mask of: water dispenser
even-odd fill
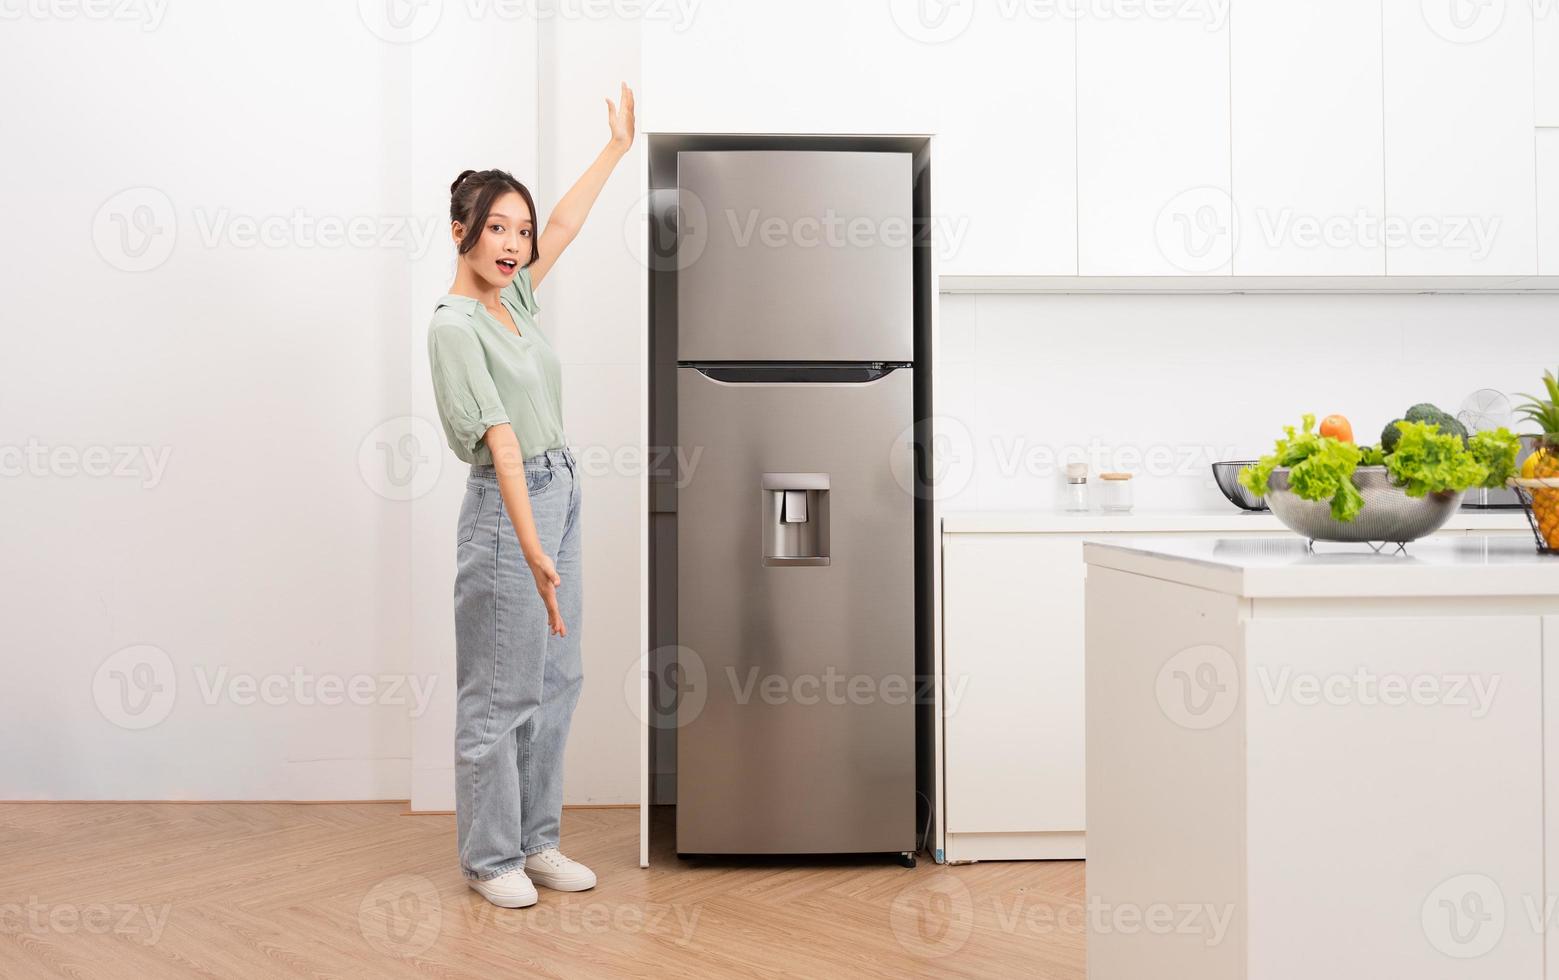
[[[763,504],[763,564],[767,566],[825,566],[830,564],[829,539],[829,476],[825,473],[765,473],[761,480]]]

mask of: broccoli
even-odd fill
[[[1436,425],[1440,433],[1456,435],[1466,447],[1469,435],[1465,426],[1455,417],[1431,403],[1420,403],[1411,407],[1407,412],[1404,419],[1395,420],[1388,424],[1382,435],[1381,444],[1384,451],[1388,454],[1394,452],[1400,435],[1396,427],[1398,421],[1420,422]]]
[[[1394,452],[1401,434],[1397,424],[1407,420],[1399,418],[1388,423],[1382,431],[1380,444],[1382,450],[1386,455]]]

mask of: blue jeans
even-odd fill
[[[457,708],[456,733],[457,828],[460,863],[467,878],[487,879],[524,865],[524,856],[558,845],[563,791],[563,758],[570,720],[581,691],[581,561],[580,494],[573,456],[566,448],[546,451],[523,461],[533,517],[543,550],[552,557],[561,580],[556,593],[568,636],[550,634],[545,607],[502,502],[493,466],[473,466],[459,517],[455,592]]]

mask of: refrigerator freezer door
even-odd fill
[[[682,853],[825,853],[906,851],[915,849],[914,501],[911,492],[912,370],[901,368],[873,382],[854,384],[735,384],[712,380],[691,367],[678,370],[679,444],[686,464],[677,504],[679,677],[677,850]],[[790,491],[807,496],[806,522],[782,523]],[[787,541],[809,554],[777,559],[767,554]],[[820,523],[813,537],[786,537]]]
[[[811,151],[685,151],[678,154],[679,211],[682,216],[677,248],[678,361],[912,361],[912,159],[908,153]]]

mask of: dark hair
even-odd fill
[[[532,224],[530,258],[524,263],[527,267],[539,257],[536,208],[532,196],[526,187],[505,171],[493,169],[482,171],[466,170],[451,184],[450,220],[464,226],[465,233],[458,247],[459,254],[464,255],[475,246],[480,237],[494,202],[499,196],[512,190],[520,194],[530,212]]]

